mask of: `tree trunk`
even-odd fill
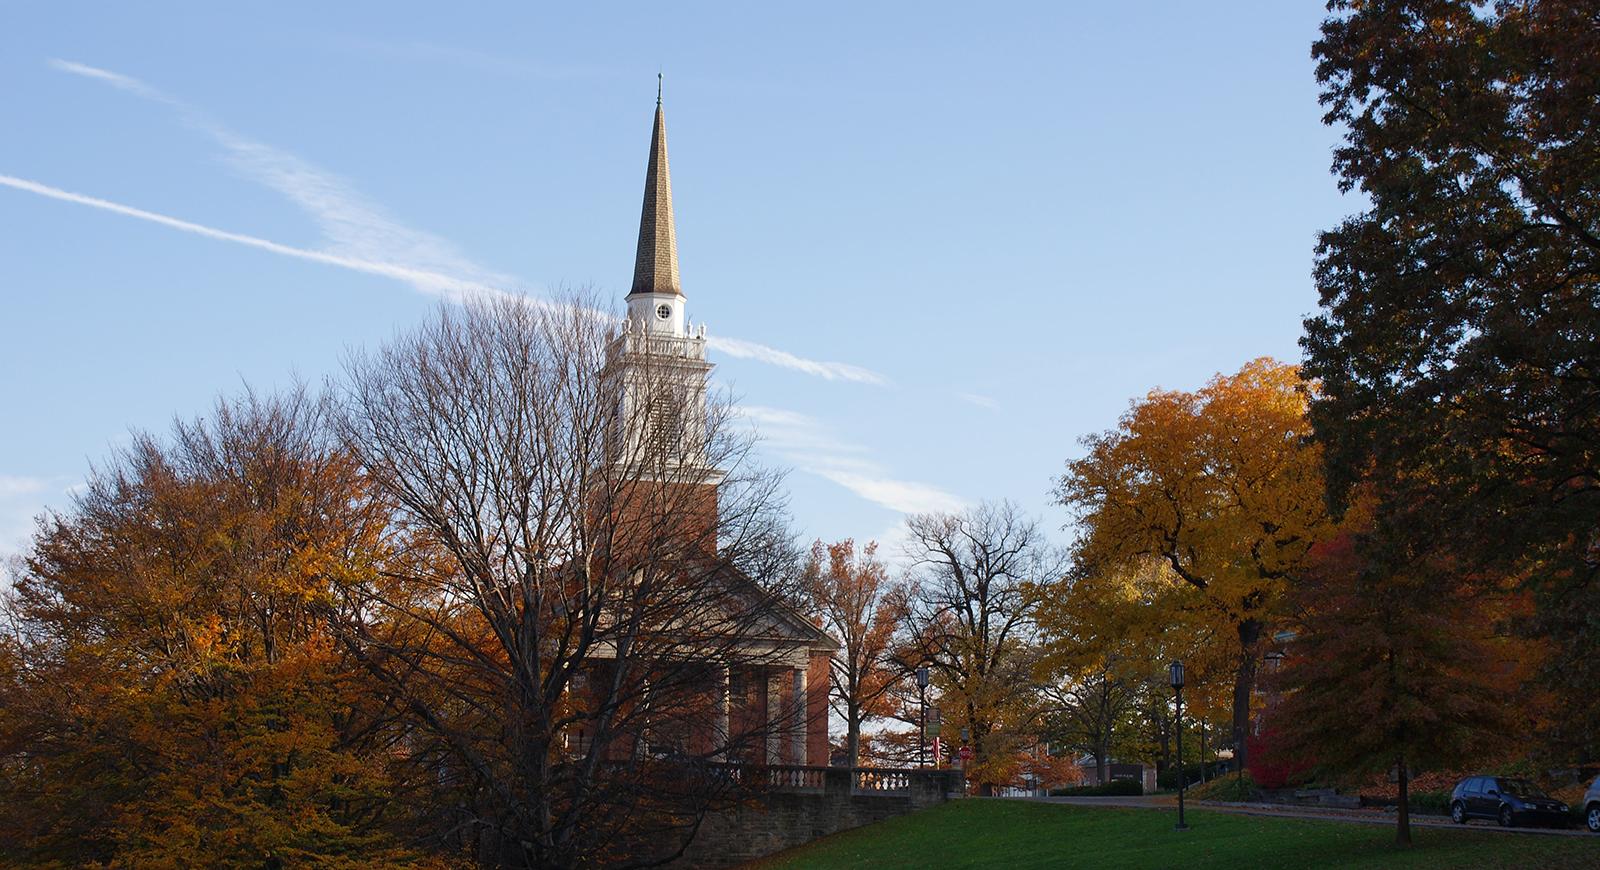
[[[859,713],[853,709],[848,711],[846,751],[846,766],[852,768],[859,765],[859,754],[861,725]]]
[[[1397,758],[1398,778],[1397,844],[1404,846],[1411,846],[1412,840],[1409,819],[1409,778],[1404,755]]]
[[[1107,767],[1108,745],[1103,742],[1097,748],[1095,753],[1096,775],[1097,780],[1095,784],[1100,785],[1107,782]]]
[[[1200,779],[1202,784],[1207,781],[1206,762],[1206,733],[1205,722],[1202,718],[1198,723],[1199,737]]]
[[[1234,762],[1238,771],[1243,772],[1248,764],[1247,752],[1250,718],[1250,705],[1256,670],[1256,646],[1263,628],[1262,623],[1253,619],[1246,619],[1238,624],[1237,629],[1240,644],[1238,665],[1233,695],[1232,714],[1232,734],[1234,745]]]

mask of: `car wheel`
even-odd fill
[[[1509,828],[1514,826],[1514,820],[1511,808],[1508,806],[1502,806],[1499,812],[1498,819],[1500,826]]]
[[[1453,822],[1460,824],[1465,824],[1467,820],[1463,802],[1459,801],[1455,801],[1451,803],[1450,812],[1450,816]]]
[[[1593,833],[1600,833],[1600,802],[1588,805],[1585,816],[1587,829]]]

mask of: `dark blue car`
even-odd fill
[[[1537,786],[1525,779],[1505,777],[1479,776],[1462,780],[1452,791],[1450,806],[1450,816],[1456,823],[1464,823],[1473,818],[1490,819],[1507,828],[1524,824],[1565,827],[1571,823],[1568,805],[1543,793]]]

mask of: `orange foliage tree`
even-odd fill
[[[885,566],[877,557],[877,543],[871,542],[858,552],[853,540],[848,539],[829,545],[815,541],[801,581],[804,589],[824,628],[840,640],[842,648],[833,658],[830,674],[830,701],[846,724],[846,756],[849,767],[859,764],[862,724],[893,712],[890,691],[900,673],[894,657],[895,632],[904,614],[904,595],[891,586]]]
[[[323,614],[349,579],[377,572],[386,550],[386,510],[370,493],[355,463],[323,438],[318,411],[303,391],[285,397],[220,403],[212,420],[178,425],[170,444],[142,435],[108,467],[96,471],[70,511],[44,518],[5,610],[10,622],[0,669],[0,863],[16,866],[99,863],[117,866],[189,866],[199,855],[212,866],[409,864],[422,859],[408,847],[407,781],[391,753],[402,736],[385,713],[384,698],[330,639]]]

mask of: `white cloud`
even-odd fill
[[[966,505],[962,499],[931,484],[898,479],[869,457],[865,448],[836,438],[817,420],[796,412],[763,406],[748,406],[740,410],[766,446],[801,470],[824,478],[875,504],[902,513],[958,510]]]
[[[41,492],[49,486],[49,481],[43,478],[23,476],[16,476],[0,475],[0,499],[6,499],[35,494]]]
[[[991,397],[979,394],[967,392],[957,392],[955,396],[963,401],[988,410],[998,410],[1000,406],[999,402],[995,399]]]

